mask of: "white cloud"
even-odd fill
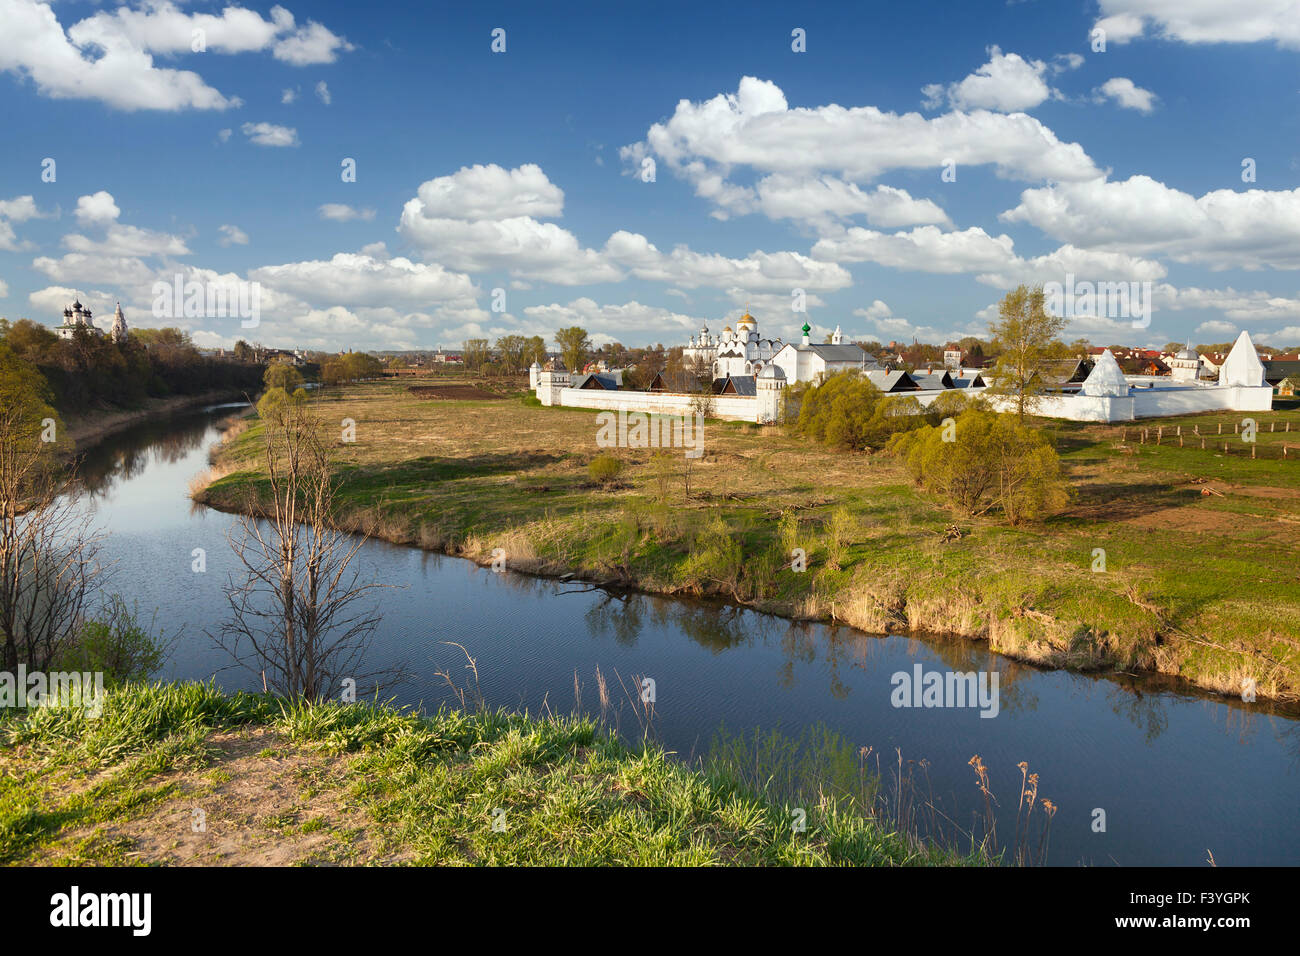
[[[1093,93],[1100,102],[1109,99],[1115,101],[1120,107],[1132,109],[1145,114],[1151,113],[1154,109],[1157,98],[1151,91],[1138,87],[1129,78],[1117,77],[1107,81]]]
[[[214,54],[243,54],[269,50],[279,60],[297,65],[334,62],[339,52],[353,49],[349,43],[315,21],[298,28],[291,13],[281,6],[272,7],[270,21],[251,10],[231,4],[219,14],[181,12],[170,0],[150,0],[136,9],[123,5],[112,11],[101,11],[64,29],[51,5],[37,0],[0,0],[0,69],[30,79],[42,95],[53,98],[97,100],[121,110],[223,110],[243,105],[238,97],[225,96],[193,71],[154,66],[154,55],[172,57]]]
[[[318,212],[321,219],[342,222],[357,220],[370,221],[374,219],[377,212],[371,208],[356,209],[349,205],[337,203],[328,203],[320,206]]]
[[[1026,60],[1014,52],[1003,54],[999,47],[993,45],[989,50],[990,60],[962,80],[947,87],[931,84],[923,89],[927,108],[936,108],[940,101],[940,91],[944,92],[950,105],[958,110],[988,109],[1003,112],[1015,112],[1029,109],[1042,103],[1053,95],[1053,91],[1043,78],[1049,69],[1045,62],[1038,60]]]
[[[533,163],[508,170],[494,164],[462,168],[453,174],[432,179],[421,184],[417,192],[423,216],[431,218],[449,218],[469,220],[492,219],[496,220],[518,217],[554,218],[563,213],[564,192],[550,181],[541,168]]]
[[[807,222],[825,229],[834,221],[862,214],[873,226],[888,227],[934,223],[949,224],[950,220],[942,208],[929,199],[916,199],[905,190],[883,185],[864,191],[856,185],[833,176],[804,177],[773,173],[758,182],[753,206],[742,203],[733,204],[729,212],[742,213],[756,209],[772,220],[787,219]]]
[[[273,52],[276,59],[296,66],[332,63],[336,61],[339,52],[347,52],[354,49],[353,45],[317,22],[309,21],[308,25],[298,30],[276,43]]]
[[[755,251],[742,259],[730,258],[722,255],[696,252],[683,245],[665,255],[642,235],[620,230],[611,236],[604,249],[605,257],[627,269],[636,277],[691,288],[706,286],[725,288],[735,287],[748,292],[782,292],[789,296],[792,289],[831,291],[847,287],[853,282],[849,273],[836,262],[825,262],[794,252],[771,252]]]
[[[730,181],[734,168],[747,167],[762,175],[771,174],[810,178],[827,172],[848,182],[868,182],[893,169],[932,169],[937,171],[950,161],[963,165],[992,165],[1000,176],[1028,180],[1073,181],[1094,178],[1101,173],[1079,145],[1060,142],[1052,131],[1025,113],[957,112],[926,118],[918,113],[894,114],[869,106],[847,108],[836,104],[812,108],[790,108],[781,89],[773,83],[746,75],[734,94],[720,94],[704,102],[679,101],[671,118],[651,126],[644,141],[624,146],[619,153],[633,176],[648,156],[694,186],[697,195],[713,203],[720,214],[757,208],[756,190]]]
[[[1224,188],[1196,197],[1139,174],[1124,181],[1093,180],[1024,190],[1019,205],[999,216],[1003,221],[1028,223],[1048,234],[1082,247],[1125,251],[1134,254],[1164,254],[1178,262],[1207,264],[1211,269],[1246,268],[1300,269],[1300,189],[1275,191],[1252,189],[1240,192]]]
[[[292,104],[297,99],[298,91],[294,88],[286,88],[282,90],[281,99],[281,104],[284,105]]]
[[[1213,338],[1220,338],[1227,340],[1239,334],[1239,328],[1232,323],[1219,320],[1212,320],[1199,324],[1195,331],[1198,336]]]
[[[670,345],[679,344],[685,337],[699,328],[704,318],[675,312],[664,308],[646,305],[633,301],[623,304],[600,304],[587,297],[582,297],[565,304],[556,303],[523,308],[523,313],[549,331],[543,334],[549,339],[550,333],[559,328],[576,325],[616,337],[618,333],[630,333],[643,340],[660,341]]]
[[[923,226],[910,231],[891,234],[857,227],[849,229],[840,237],[820,239],[812,249],[813,258],[834,262],[871,262],[902,270],[952,274],[990,272],[1006,268],[1015,261],[1012,238],[1005,235],[993,237],[977,226],[965,230],[945,232],[933,226]]]
[[[254,144],[272,147],[295,147],[300,145],[296,129],[264,122],[250,123],[242,124],[241,130]]]
[[[317,97],[326,105],[330,105],[332,101],[332,97],[328,87],[325,81],[321,80],[316,85],[315,90]]]
[[[218,131],[218,140],[223,143],[228,142],[232,135],[233,131],[232,129],[226,128]]]
[[[235,245],[247,245],[249,242],[249,237],[244,231],[235,225],[226,224],[218,227],[222,237],[218,240],[218,244],[224,247]]]
[[[184,240],[178,236],[111,221],[106,227],[103,239],[95,240],[79,234],[69,234],[63,238],[63,245],[74,253],[97,256],[115,257],[124,256],[173,256],[188,255],[189,251]]]
[[[472,305],[478,293],[473,281],[468,275],[447,270],[440,265],[415,263],[403,257],[377,258],[362,254],[338,253],[329,260],[304,261],[263,267],[250,271],[249,278],[315,305],[371,306],[378,307],[393,305],[415,307],[434,303],[457,302],[463,305]]]
[[[93,194],[80,196],[74,213],[79,222],[85,225],[97,225],[115,221],[120,215],[120,208],[116,205],[114,197],[106,191],[102,190]]]
[[[1095,25],[1105,30],[1108,43],[1122,44],[1146,35],[1190,44],[1263,42],[1270,41],[1283,48],[1300,49],[1300,3],[1295,0],[1253,0],[1227,4],[1219,0],[1101,0],[1099,6],[1103,16]]]
[[[20,223],[35,218],[40,218],[34,199],[31,195],[23,195],[10,200],[0,200],[0,251],[22,251],[31,248],[31,244],[19,241],[11,223]]]

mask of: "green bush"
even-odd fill
[[[604,485],[614,482],[622,471],[623,465],[619,459],[610,454],[599,454],[589,463],[588,470],[591,478]]]
[[[1044,433],[1020,424],[1014,416],[975,407],[940,423],[893,437],[888,448],[901,458],[913,480],[958,513],[976,517],[998,509],[1012,525],[1042,519],[1060,510],[1068,502],[1068,490],[1061,472],[1059,457]]]
[[[166,645],[139,622],[135,607],[128,607],[121,596],[110,597],[98,617],[83,622],[72,644],[63,650],[59,658],[57,670],[84,672],[102,672],[107,681],[114,684],[148,679],[162,665],[167,653]]]

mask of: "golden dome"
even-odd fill
[[[753,316],[747,312],[739,319],[737,324],[738,326],[745,325],[756,326],[756,321]]]

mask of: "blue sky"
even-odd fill
[[[270,345],[333,348],[456,347],[469,336],[542,334],[580,323],[600,342],[680,344],[705,321],[715,332],[749,306],[764,334],[791,339],[806,319],[819,334],[840,325],[853,338],[940,340],[985,332],[993,305],[1018,282],[1149,282],[1153,318],[1140,329],[1124,314],[1074,316],[1066,333],[1102,344],[1227,341],[1246,328],[1259,343],[1300,344],[1300,11],[1298,0],[907,3],[816,9],[790,4],[364,4],[54,3],[0,0],[0,90],[5,118],[0,164],[0,314],[56,324],[74,294],[106,320],[119,299],[134,325],[182,324],[205,346],[247,338]],[[262,316],[253,330],[229,316],[156,317],[154,284],[177,276],[217,288],[257,283]],[[340,180],[343,159],[356,160],[356,182]],[[505,29],[505,52],[491,50],[493,29]],[[806,50],[794,52],[792,30],[804,30]],[[54,182],[42,180],[43,160],[54,159]],[[800,288],[807,313],[792,310]]]

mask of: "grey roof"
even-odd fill
[[[728,375],[721,388],[725,390],[729,382],[734,389],[734,393],[743,396],[756,396],[756,390],[755,377],[751,375],[747,376],[736,376]]]
[[[1275,384],[1285,378],[1300,374],[1300,361],[1292,360],[1266,360],[1262,362],[1265,370],[1265,381],[1271,384]]]
[[[873,370],[866,373],[867,378],[877,387],[886,392],[892,392],[915,391],[920,390],[915,381],[906,373],[900,370],[887,371],[881,370]]]
[[[607,390],[616,390],[620,388],[616,377],[612,375],[593,373],[588,373],[571,382],[571,388],[599,388]]]
[[[849,362],[861,365],[864,361],[868,364],[874,364],[874,359],[855,344],[841,344],[811,343],[807,345],[797,344],[793,347],[800,351],[812,351],[827,362]]]
[[[948,389],[954,387],[952,378],[947,371],[925,374],[913,372],[909,376],[924,390],[935,390]]]

